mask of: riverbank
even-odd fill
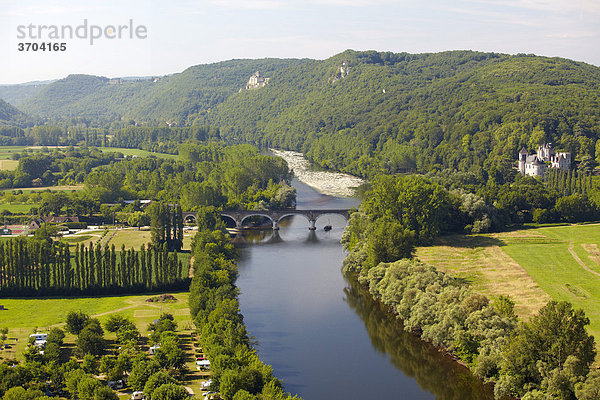
[[[311,168],[310,162],[306,159],[302,153],[275,149],[269,149],[273,154],[284,159],[299,180],[323,194],[339,197],[354,197],[356,188],[365,183],[363,179],[350,175],[337,172],[323,171],[316,171]]]

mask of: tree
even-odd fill
[[[146,358],[139,358],[134,361],[132,369],[130,373],[128,381],[134,390],[143,390],[145,385],[148,381],[149,377],[160,370],[160,366],[156,360],[145,357]]]
[[[151,333],[151,338],[153,342],[158,343],[160,339],[163,332],[175,332],[177,325],[174,321],[173,315],[168,313],[162,313],[159,317],[157,321],[150,323],[147,330]]]
[[[257,397],[242,389],[242,390],[237,391],[233,398],[233,400],[255,400],[258,398]]]
[[[104,324],[105,329],[109,332],[116,332],[125,327],[129,327],[133,326],[135,329],[135,325],[127,318],[119,314],[111,314],[107,319]]]
[[[87,374],[91,374],[94,375],[98,373],[98,362],[94,356],[90,354],[85,354],[83,358],[82,368]]]
[[[106,386],[101,386],[97,388],[96,388],[94,392],[94,396],[93,400],[118,400],[119,398],[118,396],[113,390]]]
[[[60,346],[58,343],[54,342],[48,342],[45,348],[44,349],[44,358],[48,361],[54,361],[58,362],[60,360],[61,352]]]
[[[566,361],[570,356],[570,369],[579,371],[584,377],[595,357],[594,338],[586,332],[585,326],[589,325],[589,321],[582,310],[573,310],[571,303],[551,301],[527,322],[521,324],[515,334],[511,338],[503,353],[502,373],[511,378],[520,395],[524,394],[524,388],[528,385],[539,388],[544,377],[549,375],[555,370],[560,371],[565,368]],[[540,362],[544,364],[540,369]]]
[[[234,370],[228,369],[223,372],[220,378],[220,392],[225,400],[233,399],[234,395],[240,390],[243,389],[241,381],[238,372]]]
[[[94,400],[95,394],[98,389],[102,387],[102,385],[99,381],[88,375],[82,378],[77,384],[77,396],[79,400]]]
[[[104,351],[106,343],[102,335],[95,330],[91,327],[85,327],[80,333],[76,341],[77,348],[80,353],[84,355],[89,354],[97,356],[101,355]]]
[[[50,343],[56,343],[60,345],[64,344],[63,343],[63,340],[65,336],[64,332],[59,328],[53,328],[49,333],[47,338],[47,342]]]
[[[44,394],[40,390],[30,389],[25,390],[23,387],[19,386],[18,387],[14,387],[7,390],[2,399],[5,400],[35,400],[40,398]]]
[[[147,398],[152,399],[154,391],[158,388],[164,384],[176,384],[177,382],[172,376],[168,374],[163,371],[160,371],[150,376],[145,385],[143,391]]]
[[[367,236],[367,260],[368,266],[373,267],[377,265],[381,262],[390,262],[398,260],[402,258],[408,258],[412,257],[415,247],[415,233],[403,227],[400,223],[389,218],[382,218],[375,221]]]
[[[185,400],[189,399],[189,395],[186,389],[182,386],[171,383],[163,384],[154,391],[152,396],[152,400]]]
[[[43,223],[38,229],[36,229],[33,237],[37,240],[41,241],[45,241],[49,243],[52,243],[52,238],[57,236],[60,229],[58,226],[47,223]]]
[[[0,346],[2,346],[5,342],[7,338],[8,333],[8,329],[7,327],[3,327],[1,328],[0,329]]]
[[[81,369],[74,369],[65,373],[65,386],[67,390],[71,394],[73,398],[77,396],[77,389],[78,383],[88,375]]]
[[[127,220],[128,225],[138,227],[146,226],[150,224],[150,218],[146,213],[139,211],[135,211],[137,212],[132,213]]]
[[[88,322],[89,320],[89,316],[81,311],[78,312],[72,311],[67,314],[65,330],[70,333],[77,335],[81,332]]]
[[[42,361],[43,357],[40,351],[40,348],[33,344],[28,344],[23,352],[23,355],[26,361],[29,362],[38,362]]]
[[[179,369],[185,364],[185,354],[181,348],[177,336],[173,335],[169,335],[169,331],[162,332],[160,343],[160,348],[156,350],[155,359],[158,361],[162,368],[174,368]]]
[[[557,200],[555,208],[562,219],[568,222],[578,222],[587,221],[594,217],[597,213],[597,211],[586,195],[576,193],[569,196],[564,196]]]
[[[578,400],[600,400],[600,370],[597,369],[590,372],[587,377],[585,381],[577,384],[575,388],[575,393]]]

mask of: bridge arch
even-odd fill
[[[349,220],[349,217],[348,219],[347,215],[337,212],[326,212],[316,215],[315,219],[315,223],[322,217],[330,215],[338,216],[342,217],[346,222],[346,224]]]
[[[184,216],[184,222],[188,224],[197,224],[197,220],[196,215],[192,214],[188,214]]]
[[[240,227],[243,226],[244,221],[248,218],[256,216],[261,216],[266,218],[270,220],[272,225],[275,226],[276,226],[277,222],[275,221],[273,217],[265,213],[256,212],[256,213],[249,214],[242,217],[241,218],[239,221],[239,225]]]
[[[285,213],[281,215],[278,215],[276,220],[277,224],[279,224],[281,220],[287,217],[294,216],[304,216],[310,224],[311,220],[308,215],[302,213],[298,213],[288,212],[290,213]]]

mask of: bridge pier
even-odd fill
[[[278,231],[279,230],[278,221],[274,220],[273,221],[273,229],[274,231]]]
[[[316,230],[316,226],[315,225],[316,221],[315,219],[311,219],[310,221],[310,225],[309,230],[313,231]]]

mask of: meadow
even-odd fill
[[[39,207],[39,204],[35,203],[18,203],[14,204],[10,203],[0,203],[0,212],[5,210],[13,214],[29,214],[31,207]]]
[[[0,160],[10,160],[13,154],[18,153],[20,153],[28,147],[26,146],[0,146]]]
[[[171,159],[177,159],[180,157],[177,155],[161,153],[151,152],[145,150],[128,148],[106,147],[99,147],[97,148],[103,152],[119,152],[126,156],[134,156],[143,157],[154,156],[158,158]]]
[[[15,344],[9,352],[5,350],[1,355],[7,358],[12,354],[18,359],[27,342],[28,336],[36,330],[40,332],[48,331],[51,327],[64,325],[67,314],[71,311],[82,311],[103,321],[111,314],[119,314],[132,318],[142,333],[147,325],[159,316],[161,312],[168,312],[172,313],[181,327],[189,327],[191,323],[187,301],[188,293],[179,293],[174,296],[179,300],[174,303],[148,303],[144,300],[156,294],[151,294],[115,296],[102,296],[71,298],[26,298],[0,299],[0,305],[4,306],[5,310],[0,311],[0,326],[8,327],[9,331],[7,344]]]
[[[508,295],[515,301],[517,314],[526,319],[532,315],[551,298],[557,300],[571,302],[575,308],[583,309],[590,322],[588,329],[597,339],[597,348],[600,342],[600,224],[551,226],[543,227],[527,227],[515,231],[493,234],[445,236],[439,239],[434,246],[418,248],[417,256],[423,261],[470,282],[476,290],[492,297],[502,294]]]
[[[149,228],[135,228],[131,227],[118,229],[111,227],[104,235],[104,230],[84,231],[80,233],[64,237],[63,240],[75,246],[78,243],[88,246],[90,242],[96,243],[100,239],[102,245],[109,243],[109,247],[114,244],[117,250],[121,249],[122,245],[127,249],[133,248],[139,250],[142,245],[148,246],[151,241],[151,232]],[[192,238],[198,230],[184,230],[183,250],[190,250]]]
[[[57,148],[62,149],[67,148],[64,146],[0,146],[0,170],[16,170],[18,166],[18,160],[12,159],[13,155],[21,153],[26,150],[41,151],[50,151]],[[158,158],[171,159],[179,159],[178,155],[160,153],[145,151],[146,150],[124,148],[108,147],[97,147],[103,152],[119,152],[126,156],[136,156],[141,157],[154,156]]]

